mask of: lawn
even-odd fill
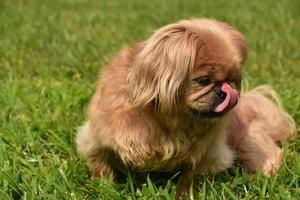
[[[124,183],[114,184],[110,179],[99,181],[90,179],[90,174],[83,159],[76,151],[75,142],[76,128],[85,120],[85,109],[94,90],[98,72],[105,66],[111,57],[120,48],[148,37],[154,29],[179,19],[195,17],[204,17],[215,18],[229,23],[238,28],[247,38],[249,49],[249,55],[244,67],[244,88],[250,88],[260,84],[271,84],[282,97],[283,106],[294,117],[299,127],[300,123],[300,2],[289,0],[278,1],[268,0],[264,1],[258,0],[247,1],[205,0],[200,1],[194,0],[179,1],[171,0],[132,1],[106,0],[0,0],[0,181],[0,199],[174,199],[175,183],[170,180],[158,181],[148,176],[144,182],[139,181],[138,177],[130,176]],[[266,179],[261,174],[251,175],[240,167],[226,171],[213,177],[202,177],[194,184],[200,191],[194,191],[193,199],[300,199],[300,139],[299,137],[284,146],[284,160],[278,174]]]

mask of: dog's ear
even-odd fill
[[[219,24],[229,33],[230,38],[235,46],[238,50],[242,61],[244,61],[247,56],[247,46],[246,41],[243,35],[238,31],[226,23],[222,22],[216,22]]]
[[[135,61],[129,74],[130,94],[130,101],[133,107],[138,110],[142,109],[151,104],[154,104],[157,109],[164,112],[171,112],[184,100],[185,90],[189,74],[194,62],[197,50],[197,42],[194,41],[198,38],[193,38],[193,34],[187,33],[186,28],[183,24],[172,24],[162,28],[155,32],[153,36],[144,43],[141,52],[136,56]]]

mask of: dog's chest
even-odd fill
[[[165,170],[176,168],[182,165],[191,165],[195,166],[200,162],[208,147],[207,143],[209,138],[202,138],[197,135],[190,136],[182,134],[181,137],[175,136],[177,137],[169,138],[168,137],[167,142],[162,142],[156,152],[159,156],[154,156],[153,158],[157,164],[157,168],[167,169]]]
[[[198,135],[196,134],[188,134],[180,132],[171,135],[159,136],[153,143],[149,144],[143,144],[143,150],[139,149],[131,150],[130,157],[127,153],[127,158],[126,162],[136,169],[143,171],[154,171],[152,170],[168,171],[173,170],[185,165],[191,165],[195,167],[200,163],[203,156],[206,152],[209,146],[213,140],[215,138],[213,134]]]

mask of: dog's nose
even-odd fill
[[[214,88],[215,93],[222,99],[225,99],[226,97],[226,93],[221,90],[221,84],[217,84]]]

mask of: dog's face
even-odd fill
[[[212,33],[204,37],[204,38],[202,47],[198,50],[194,66],[192,68],[187,91],[187,99],[186,103],[194,115],[198,117],[208,117],[221,116],[236,105],[238,101],[239,93],[241,82],[241,64],[242,58],[239,53],[239,49],[234,45],[234,41],[230,39],[230,34],[227,36]]]
[[[154,106],[154,108],[163,113],[173,113],[177,111],[187,112],[198,118],[204,118],[222,115],[235,106],[238,100],[241,78],[241,62],[245,59],[246,49],[245,40],[241,34],[227,24],[213,20],[187,20],[166,26],[160,29],[148,40],[144,43],[141,51],[137,56],[131,72],[129,76],[130,90],[130,100],[132,105],[137,109],[142,109],[148,106]]]

